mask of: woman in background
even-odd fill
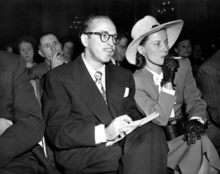
[[[62,46],[63,53],[64,55],[65,60],[66,58],[66,63],[68,63],[72,61],[77,57],[80,52],[80,45],[81,45],[78,39],[75,37],[71,35],[67,35],[60,39]]]
[[[21,37],[16,41],[15,46],[15,53],[16,53],[22,56],[22,57],[26,62],[26,66],[27,68],[31,68],[37,64],[34,61],[35,49],[36,41],[33,37],[27,36],[23,36]]]
[[[185,36],[180,36],[176,42],[174,46],[174,50],[178,57],[185,58],[190,58],[192,52],[192,48],[191,39],[190,41],[189,37]]]

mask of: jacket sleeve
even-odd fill
[[[8,119],[12,121],[13,125],[6,129],[4,133],[0,137],[0,169],[15,158],[29,151],[41,141],[45,129],[45,125],[42,117],[41,110],[40,106],[35,96],[34,90],[31,84],[25,67],[25,63],[20,58],[16,57],[12,60],[10,57],[6,57],[9,62],[6,66],[0,68],[6,68],[6,72],[2,72],[1,80],[3,83],[3,89],[0,94],[0,117]]]
[[[186,73],[183,92],[184,101],[186,108],[186,112],[188,115],[188,119],[192,118],[193,116],[197,116],[202,118],[205,123],[207,121],[206,110],[207,105],[205,101],[201,98],[202,94],[200,90],[197,87],[196,82],[193,76],[192,71],[191,65],[188,59],[186,59],[182,67],[186,69]]]
[[[135,99],[137,103],[139,108],[146,116],[156,111],[157,112],[159,113],[159,117],[154,120],[154,122],[160,125],[166,125],[169,119],[174,102],[175,102],[176,96],[173,96],[162,91],[159,95],[157,87],[153,84],[151,79],[148,78],[150,77],[146,77],[140,73],[138,73],[134,75],[136,88]]]
[[[213,121],[220,126],[220,105],[219,107],[220,99],[220,71],[216,69],[216,68],[212,66],[207,64],[208,65],[203,65],[199,70],[196,77],[198,86],[201,91],[203,95],[203,98],[206,102],[208,106],[208,110]]]
[[[81,115],[85,115],[89,117],[93,116],[91,111],[88,111],[88,109],[78,94],[73,90],[70,95],[68,90],[66,90],[63,83],[64,79],[52,71],[47,73],[45,80],[45,89],[43,95],[43,113],[46,124],[46,134],[48,139],[52,145],[59,149],[71,149],[79,147],[96,146],[94,134],[94,130],[96,123],[94,120],[88,120]]]

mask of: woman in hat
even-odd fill
[[[201,98],[201,93],[196,86],[196,84],[191,71],[191,65],[187,59],[177,59],[168,56],[169,50],[173,45],[177,39],[182,29],[183,21],[179,20],[161,24],[152,16],[146,16],[140,20],[133,26],[131,35],[133,39],[126,52],[126,57],[129,62],[137,66],[139,70],[134,73],[134,77],[136,86],[136,90],[135,99],[142,113],[146,116],[156,111],[161,115],[153,121],[156,124],[163,126],[167,139],[170,150],[168,154],[168,168],[171,168],[172,172],[185,174],[210,173],[218,173],[220,170],[220,161],[215,148],[205,134],[205,124],[207,120],[206,113],[206,104]]]

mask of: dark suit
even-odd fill
[[[220,154],[220,51],[219,49],[216,53],[203,64],[200,67],[196,77],[198,86],[201,90],[203,95],[203,99],[207,102],[208,107],[207,108],[209,112],[210,119],[207,132],[208,135],[217,149],[219,154]]]
[[[27,164],[32,166],[35,171],[38,170],[38,163],[36,158],[31,150],[34,148],[38,148],[38,142],[42,139],[45,128],[45,125],[42,116],[40,107],[38,102],[35,97],[34,90],[31,84],[30,84],[28,75],[25,66],[25,62],[19,57],[14,54],[9,53],[0,51],[0,118],[4,118],[12,121],[13,125],[6,129],[4,133],[0,136],[0,172],[1,174],[5,173],[7,169],[11,167],[14,162],[23,162]]]
[[[106,147],[105,144],[95,145],[94,129],[96,125],[103,124],[107,126],[112,120],[120,115],[127,114],[134,120],[140,119],[141,117],[136,106],[134,99],[135,88],[134,84],[134,80],[131,72],[122,68],[109,64],[105,66],[106,76],[106,88],[108,108],[99,90],[90,75],[83,61],[81,55],[74,61],[49,71],[46,77],[45,86],[46,89],[43,95],[43,107],[44,115],[47,125],[46,134],[50,141],[57,149],[55,153],[57,163],[63,167],[66,173],[101,173],[116,172],[118,169],[126,174],[133,173],[146,173],[146,169],[150,173],[166,173],[166,161],[167,147],[164,135],[160,128],[150,123],[143,126],[132,133],[126,136],[125,140],[110,147]],[[125,89],[129,88],[129,95],[124,97]],[[118,166],[120,160],[122,165]],[[140,166],[145,166],[142,168],[137,168]],[[135,160],[136,166],[133,165]]]

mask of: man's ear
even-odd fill
[[[137,50],[140,54],[144,56],[145,54],[145,52],[143,46],[141,46],[139,45],[137,49]]]
[[[88,46],[88,36],[84,34],[82,34],[81,37],[81,41],[85,48],[86,47]]]
[[[39,48],[38,52],[43,58],[44,56],[41,50]]]

